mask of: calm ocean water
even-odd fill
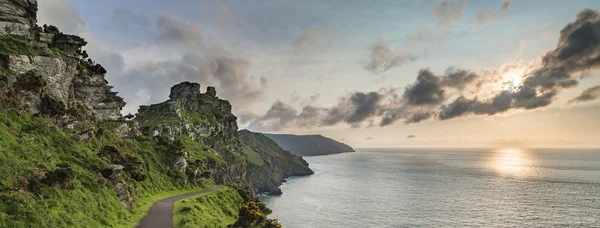
[[[309,177],[291,178],[282,187],[284,194],[280,196],[265,196],[260,198],[275,212],[269,217],[278,219],[287,228],[304,227],[600,227],[600,150],[523,150],[519,149],[481,150],[443,150],[402,149],[393,151],[359,152],[306,158],[315,174]]]

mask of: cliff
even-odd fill
[[[300,156],[311,156],[333,154],[347,152],[354,152],[353,148],[343,143],[337,141],[330,138],[325,137],[321,135],[302,135],[280,134],[263,134],[268,137],[274,141],[282,148],[290,152],[295,155]]]
[[[255,227],[278,224],[266,217],[271,211],[255,199],[248,183],[256,176],[270,175],[279,181],[285,176],[294,174],[274,162],[280,162],[301,161],[288,155],[280,160],[268,156],[250,157],[246,154],[250,146],[240,140],[235,116],[231,112],[231,106],[228,101],[218,98],[215,87],[207,87],[203,94],[200,84],[187,82],[172,86],[168,101],[139,108],[138,115],[124,118],[120,113],[125,103],[112,89],[105,77],[106,71],[101,65],[91,60],[84,49],[86,41],[78,36],[63,34],[57,27],[36,25],[37,2],[33,0],[0,0],[0,174],[0,227],[133,227],[157,198],[202,189],[216,184],[230,186],[238,190],[226,194],[242,196],[244,205],[222,205],[239,210],[239,215],[227,214],[229,219],[238,219],[235,224],[251,224]],[[248,168],[253,161],[273,165],[266,169]]]
[[[245,143],[244,152],[247,157],[247,164],[248,170],[247,175],[247,179],[255,191],[260,192],[265,192],[271,194],[281,194],[279,187],[284,179],[291,176],[301,176],[313,174],[313,171],[308,167],[308,163],[300,157],[293,155],[289,152],[284,150],[280,147],[272,140],[260,133],[256,133],[245,130],[239,131],[240,139]]]
[[[0,91],[6,103],[28,110],[35,114],[39,114],[69,118],[60,121],[64,124],[69,124],[77,120],[89,119],[94,120],[114,120],[120,117],[120,110],[125,104],[104,78],[106,71],[102,66],[93,62],[81,48],[87,44],[82,38],[72,35],[63,34],[54,26],[39,27],[36,23],[37,2],[33,0],[0,0],[0,41],[2,45],[0,49],[0,81],[3,85]]]

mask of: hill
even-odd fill
[[[214,87],[207,87],[203,94],[199,83],[183,82],[172,87],[169,99],[161,103],[140,107],[137,116],[122,117],[121,110],[125,103],[105,78],[106,70],[91,59],[83,48],[88,43],[80,37],[63,33],[56,27],[49,25],[37,26],[37,0],[0,0],[0,106],[0,214],[0,227],[135,227],[155,200],[198,190],[219,184],[236,190],[218,191],[211,201],[209,209],[216,213],[225,211],[215,224],[201,224],[207,226],[220,226],[229,222],[234,227],[280,227],[276,221],[266,218],[271,210],[256,199],[248,180],[258,192],[267,186],[278,186],[283,176],[312,173],[305,163],[274,145],[264,148],[253,140],[243,142],[238,136],[237,117],[232,114],[230,103],[218,97]],[[204,207],[199,200],[185,202],[187,207]],[[196,220],[187,220],[189,226],[197,227]]]
[[[293,154],[299,156],[309,156],[324,155],[348,152],[354,152],[353,148],[343,143],[337,141],[330,138],[325,137],[321,135],[303,135],[281,134],[263,134],[276,142],[279,146],[285,150],[289,151]]]

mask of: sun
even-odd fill
[[[502,82],[503,88],[504,90],[515,91],[522,85],[522,81],[524,76],[524,69],[518,69],[507,72],[503,77]]]

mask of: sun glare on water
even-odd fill
[[[526,177],[532,175],[533,170],[532,167],[533,163],[533,159],[528,150],[510,148],[497,150],[492,152],[493,153],[489,164],[491,168],[501,175],[517,177]]]

